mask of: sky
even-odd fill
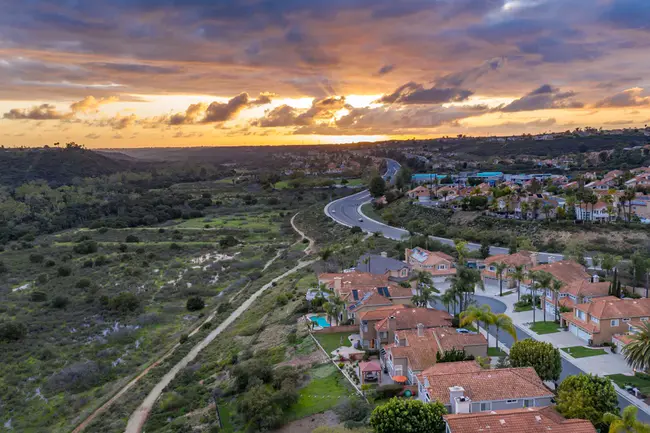
[[[32,146],[73,141],[94,148],[230,145],[323,144],[454,135],[503,135],[567,130],[585,126],[609,128],[641,127],[650,121],[650,0],[113,0],[109,2],[80,0],[0,0],[0,146]]]

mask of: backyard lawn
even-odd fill
[[[487,352],[488,356],[492,357],[496,357],[507,356],[507,355],[504,351],[499,348],[493,347],[489,347]]]
[[[306,386],[300,389],[298,401],[289,409],[289,414],[292,419],[299,419],[313,414],[322,412],[331,409],[352,394],[346,383],[346,380],[332,364],[328,363],[314,368],[308,372],[312,379]]]
[[[650,375],[642,373],[637,373],[633,376],[629,376],[622,374],[617,374],[606,376],[610,379],[620,387],[623,388],[627,385],[633,386],[639,389],[641,393],[646,395],[650,395]]]
[[[545,321],[547,322],[541,321],[543,322],[538,322],[531,324],[530,329],[538,334],[548,334],[553,333],[560,332],[560,328],[558,324],[554,322]]]
[[[519,312],[532,311],[532,305],[528,304],[529,305],[519,306],[515,306],[514,311],[515,312]]]
[[[352,333],[343,333],[332,333],[328,334],[324,333],[314,333],[314,335],[321,345],[322,345],[326,352],[330,355],[332,351],[342,346],[351,346],[348,336]]]
[[[582,346],[576,346],[572,347],[563,348],[561,350],[575,358],[581,358],[595,356],[603,355],[607,353],[604,349],[595,349],[589,348]]]

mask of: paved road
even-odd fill
[[[359,226],[364,232],[371,233],[380,232],[384,237],[396,240],[400,240],[404,237],[409,235],[408,231],[402,228],[393,227],[371,219],[362,213],[360,206],[372,200],[368,189],[360,192],[334,201],[328,204],[325,208],[325,214],[337,222],[348,227]],[[387,159],[387,171],[384,175],[385,178],[390,178],[392,182],[396,174],[400,167],[399,163],[391,159]],[[562,259],[564,255],[543,252],[539,252],[539,260],[542,262],[547,262],[551,260],[557,261]],[[490,246],[490,254],[507,254],[510,250],[504,247]],[[430,238],[446,245],[454,246],[454,241],[451,239],[431,236]],[[474,251],[479,250],[481,244],[469,243],[467,244],[469,251]]]
[[[474,297],[478,305],[489,305],[494,313],[502,313],[506,311],[506,305],[499,300],[489,297],[479,296]],[[586,373],[562,357],[562,370],[560,382],[568,376]],[[514,342],[511,336],[501,330],[499,333],[499,342],[510,348]],[[619,408],[622,409],[632,404],[630,400],[619,394],[618,396],[619,404]],[[650,423],[650,415],[642,410],[639,410],[637,416],[639,420],[646,423]],[[517,337],[520,340],[533,337],[517,326]],[[489,331],[491,335],[496,336],[496,327],[490,326]],[[443,305],[436,305],[436,308],[444,309]]]

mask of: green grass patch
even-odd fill
[[[519,312],[532,311],[532,305],[525,305],[523,306],[515,306],[514,311],[515,312]]]
[[[547,322],[541,321],[543,322],[538,322],[531,324],[530,329],[540,335],[553,333],[560,332],[560,328],[558,324],[554,322],[545,321]]]
[[[472,324],[466,324],[468,325],[463,326],[463,328],[473,332],[478,332],[478,329]]]
[[[315,368],[310,371],[310,375],[312,379],[307,385],[300,390],[298,401],[289,409],[288,414],[291,419],[299,419],[317,413],[323,412],[332,408],[341,402],[351,394],[345,382],[346,379],[342,376],[334,366],[330,364],[326,364]]]
[[[589,348],[582,346],[576,346],[572,347],[563,348],[561,350],[575,358],[581,358],[595,356],[603,355],[607,353],[604,349],[595,349]]]
[[[507,356],[507,353],[506,353],[502,350],[500,348],[494,347],[489,347],[487,351],[488,356],[493,357],[498,357]]]
[[[506,296],[510,295],[517,292],[514,290],[511,290],[503,292],[503,294],[499,296]]]
[[[361,210],[363,214],[364,214],[369,218],[380,222],[384,222],[382,217],[381,216],[374,208],[371,203],[367,203],[363,205],[362,204]]]
[[[639,389],[641,393],[646,395],[650,394],[650,375],[642,373],[637,373],[633,376],[630,376],[622,374],[615,374],[606,376],[610,379],[620,387],[623,388],[627,385],[635,387]]]
[[[348,337],[352,333],[332,333],[328,334],[324,333],[315,333],[314,335],[324,349],[329,354],[336,349],[342,346],[352,347]]]

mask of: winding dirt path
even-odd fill
[[[301,236],[301,241],[302,239],[306,239],[310,242],[308,246],[305,250],[305,254],[309,255],[316,252],[315,243],[314,239],[313,239],[309,237],[302,231],[297,227],[295,223],[295,219],[299,214],[301,212],[297,212],[291,219],[291,224],[294,230]]]
[[[279,281],[302,268],[314,263],[317,260],[304,261],[292,268],[263,286],[234,311],[231,315],[214,330],[192,348],[192,350],[167,373],[159,381],[136,410],[130,417],[126,428],[125,433],[140,433],[146,421],[153,406],[162,393],[165,387],[167,387],[178,373],[197,357],[198,354],[206,347],[231,324],[245,312],[253,303],[260,296],[275,282]]]

